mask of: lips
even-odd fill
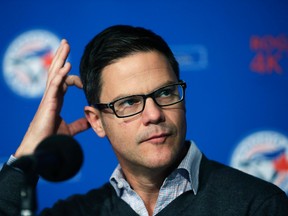
[[[155,144],[159,144],[164,143],[167,138],[169,135],[170,134],[163,133],[162,134],[158,134],[152,135],[142,141],[143,142],[147,142]]]
[[[162,125],[156,126],[152,126],[147,128],[141,133],[136,136],[136,142],[139,144],[146,142],[146,143],[159,144],[163,144],[170,136],[174,136],[175,135],[177,131],[176,128],[171,125],[163,124]]]

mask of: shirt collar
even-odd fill
[[[188,172],[188,180],[190,181],[192,189],[195,195],[197,193],[199,184],[199,171],[202,154],[198,148],[193,141],[190,141],[190,146],[188,151],[186,155],[179,165],[176,170],[179,171],[183,170],[186,172]]]
[[[167,178],[173,178],[177,172],[178,173],[185,171],[182,173],[188,173],[188,175],[186,175],[187,180],[191,183],[191,187],[195,195],[197,193],[199,184],[199,171],[202,154],[198,148],[193,141],[190,141],[190,146],[188,151],[186,155],[179,165]],[[110,182],[111,184],[114,188],[118,196],[122,195],[121,194],[121,190],[124,188],[130,187],[130,186],[127,181],[126,181],[120,165],[119,163],[110,177]]]

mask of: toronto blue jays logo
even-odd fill
[[[232,156],[231,161],[231,166],[250,174],[263,179],[267,181],[271,182],[278,186],[288,194],[288,138],[284,135],[278,132],[274,131],[258,131],[260,132],[253,133],[241,141],[236,148]]]
[[[43,94],[45,87],[47,77],[47,73],[48,69],[53,57],[54,53],[59,45],[60,41],[55,35],[48,31],[42,30],[30,30],[32,31],[25,32],[16,38],[9,46],[5,54],[3,62],[3,73],[4,79],[11,90],[18,95],[28,98],[32,98],[39,97]]]

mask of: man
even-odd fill
[[[67,76],[71,66],[66,60],[69,52],[69,44],[63,39],[50,67],[46,90],[38,109],[21,144],[14,155],[15,159],[27,154],[31,154],[41,140],[46,137],[58,133],[72,135],[86,130],[91,126],[98,136],[108,138],[119,161],[119,165],[112,174],[109,182],[99,189],[92,190],[84,195],[74,195],[66,200],[57,202],[52,208],[43,211],[42,215],[186,215],[288,215],[288,199],[283,191],[271,184],[215,162],[209,160],[204,156],[193,142],[185,141],[186,131],[186,124],[185,93],[186,83],[180,80],[178,64],[172,52],[163,39],[154,33],[146,29],[128,26],[113,26],[99,33],[87,46],[83,55],[80,68],[81,80],[76,76]],[[0,197],[0,211],[14,216],[19,209],[19,189],[23,180],[23,173],[11,166],[11,161],[2,169],[0,176],[0,190],[6,193]],[[75,85],[81,88],[82,84],[89,105],[85,109],[86,118],[80,119],[69,125],[64,122],[60,115],[64,95],[69,85]]]

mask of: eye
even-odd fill
[[[127,98],[120,100],[117,102],[117,106],[120,108],[124,108],[131,107],[137,105],[141,103],[141,98],[137,97],[131,97]]]
[[[160,89],[156,92],[155,96],[158,97],[168,97],[172,95],[175,90],[175,88],[173,87],[165,87],[167,88]]]

